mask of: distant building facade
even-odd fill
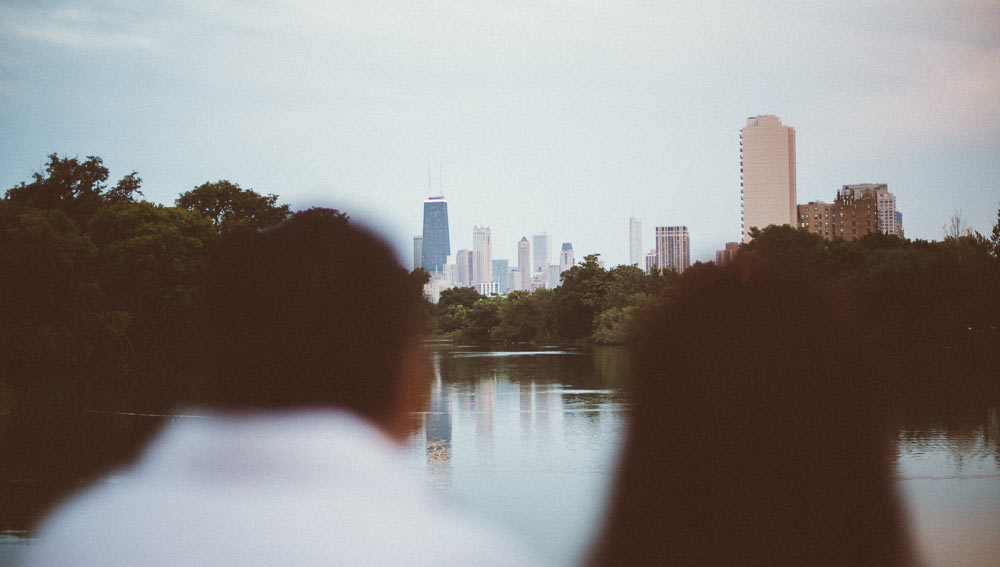
[[[526,237],[522,237],[518,244],[518,282],[515,289],[520,290],[530,290],[531,275],[533,271],[531,267],[531,257],[530,250],[531,246]]]
[[[629,264],[641,267],[643,261],[641,223],[641,219],[631,217],[629,221]]]
[[[686,226],[655,227],[657,264],[662,269],[672,269],[680,274],[690,266],[690,246],[688,230]]]
[[[423,268],[422,254],[423,240],[422,236],[416,236],[413,240],[413,269]]]
[[[451,255],[449,226],[448,221],[447,202],[443,196],[428,197],[424,204],[421,262],[423,268],[431,272],[442,271],[449,255]]]
[[[540,233],[533,235],[532,244],[534,250],[533,260],[531,268],[531,272],[544,272],[551,263],[551,236],[546,233]]]
[[[489,227],[481,227],[475,226],[473,230],[473,267],[472,280],[474,284],[488,283],[493,281],[493,277],[491,231]]]
[[[568,242],[564,242],[561,246],[559,265],[560,273],[570,269],[575,264],[574,253],[572,244]]]
[[[505,294],[510,289],[509,284],[510,274],[509,261],[506,259],[497,259],[492,261],[492,281],[498,284],[500,294]]]
[[[797,207],[799,227],[828,239],[839,238],[854,240],[875,232],[903,237],[903,232],[900,212],[896,210],[896,196],[888,191],[887,184],[846,184],[839,190],[834,203],[812,202]]]
[[[561,284],[561,270],[559,264],[550,264],[547,269],[546,273],[547,283],[547,289],[554,289]]]
[[[897,223],[896,204],[896,198],[894,194],[890,193],[885,185],[882,185],[883,190],[877,192],[877,205],[879,221],[879,231],[887,235],[902,236],[899,224]]]
[[[794,128],[783,125],[777,116],[762,115],[749,118],[740,135],[740,154],[742,221],[743,242],[750,242],[750,229],[756,227],[762,229],[769,225],[797,225],[795,134]]]
[[[653,269],[657,267],[657,254],[655,248],[644,255],[644,271],[648,274],[652,273]]]
[[[479,294],[488,297],[499,295],[501,295],[500,283],[494,281],[489,282],[482,282],[475,285],[476,289]]]
[[[805,229],[812,233],[822,236],[827,239],[832,239],[835,230],[834,211],[834,205],[830,203],[818,202],[811,202],[807,204],[801,204],[797,206],[798,227]]]
[[[530,282],[529,289],[532,293],[533,292],[539,289],[548,289],[548,281],[547,274],[543,271],[538,272],[533,272]]]
[[[467,249],[460,249],[455,256],[455,277],[454,281],[455,285],[463,287],[469,287],[473,285],[472,277],[473,265],[473,255],[471,250]]]
[[[733,262],[734,259],[739,248],[739,242],[726,242],[724,249],[716,251],[716,266],[723,267]]]
[[[834,224],[834,237],[838,237],[848,240],[855,240],[867,234],[879,232],[878,197],[878,189],[870,184],[862,185],[846,185],[839,190],[833,206]]]

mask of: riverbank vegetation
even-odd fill
[[[52,502],[83,480],[129,458],[162,419],[202,383],[205,356],[199,293],[202,272],[219,242],[238,231],[260,229],[283,221],[291,212],[275,195],[262,195],[223,179],[180,192],[173,207],[142,201],[141,179],[134,171],[112,184],[100,157],[66,158],[52,154],[43,171],[6,192],[0,202],[0,478],[9,480],[0,489],[0,508],[35,519],[43,508],[37,502]],[[645,273],[632,265],[604,269],[594,254],[564,273],[557,289],[512,293],[505,297],[480,297],[472,288],[447,289],[430,309],[434,316],[434,335],[468,343],[552,345],[630,344],[636,340],[642,321],[673,301],[679,286],[695,286],[705,270],[727,270],[744,279],[775,265],[793,266],[812,277],[823,278],[843,290],[844,308],[859,311],[863,325],[858,329],[887,360],[886,384],[900,395],[938,407],[954,397],[997,400],[1000,393],[1000,215],[991,235],[980,235],[955,224],[942,241],[932,242],[874,235],[852,242],[825,239],[787,227],[768,227],[740,249],[732,265],[697,264],[680,276],[672,271]],[[92,415],[106,416],[110,427],[91,431]],[[142,420],[118,419],[119,412],[146,415]],[[428,275],[417,269],[412,276],[421,280]],[[41,494],[48,484],[59,488]]]
[[[290,213],[287,205],[278,205],[274,195],[263,196],[225,180],[203,184],[180,195],[173,208],[141,200],[141,180],[136,171],[109,185],[109,172],[99,157],[65,158],[52,154],[43,172],[7,191],[0,203],[0,310],[4,314],[0,329],[0,399],[6,400],[1,412],[13,412],[18,405],[41,403],[52,406],[59,397],[92,407],[111,406],[156,411],[171,408],[177,393],[198,380],[201,356],[200,321],[197,298],[200,274],[216,242],[229,232],[264,227],[281,221]]]
[[[203,357],[198,299],[200,274],[219,240],[236,231],[257,229],[281,222],[291,211],[273,195],[261,195],[226,180],[206,183],[180,194],[172,208],[142,200],[141,179],[134,171],[112,185],[100,157],[64,158],[52,154],[43,172],[7,191],[0,201],[0,302],[4,316],[0,328],[0,414],[30,399],[64,397],[93,407],[133,405],[144,410],[169,409],[188,388],[198,388]],[[844,289],[850,308],[862,313],[863,333],[900,368],[930,369],[943,377],[955,369],[977,370],[997,362],[1000,324],[1000,214],[997,225],[988,236],[969,231],[956,224],[942,241],[930,242],[871,234],[857,241],[829,240],[790,227],[768,227],[740,249],[734,262],[723,268],[698,263],[680,276],[670,270],[648,274],[634,266],[602,267],[595,253],[562,274],[562,284],[553,290],[515,291],[504,297],[482,297],[471,288],[446,289],[434,307],[435,336],[468,343],[511,344],[631,344],[640,330],[640,321],[672,298],[673,291],[703,270],[728,269],[747,277],[772,265],[790,265]]]

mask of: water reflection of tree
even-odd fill
[[[947,403],[914,407],[897,408],[897,418],[899,452],[897,456],[938,452],[945,452],[954,466],[955,474],[973,473],[978,468],[984,468],[996,475],[1000,457],[1000,426],[997,406],[978,404],[968,401],[966,405]]]
[[[8,415],[0,435],[0,530],[31,530],[51,506],[107,472],[132,460],[164,421],[162,416],[80,411],[78,404],[59,404],[49,400],[37,402],[20,398],[18,410]]]

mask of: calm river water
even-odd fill
[[[428,410],[418,416],[420,427],[410,438],[406,450],[412,473],[424,476],[441,497],[458,500],[515,535],[551,565],[573,565],[586,550],[600,519],[623,437],[629,406],[625,352],[619,349],[539,349],[527,351],[485,351],[477,348],[441,347],[434,350],[434,376]],[[997,457],[1000,425],[996,405],[972,403],[960,408],[900,411],[897,417],[898,439],[895,460],[901,494],[909,512],[913,534],[926,566],[1000,565],[1000,468]],[[25,478],[4,478],[2,502],[18,504],[16,512],[0,508],[0,565],[15,565],[18,551],[31,542],[22,525]],[[107,426],[119,431],[129,428],[124,423],[149,417],[116,416]]]
[[[409,440],[410,463],[438,490],[462,501],[515,534],[552,564],[573,564],[586,549],[597,527],[623,437],[629,399],[624,382],[626,359],[622,349],[502,351],[484,351],[472,348],[446,348],[435,351],[435,381],[432,386],[430,410],[423,415],[423,429]],[[999,415],[996,406],[899,411],[895,460],[901,495],[910,517],[911,530],[926,566],[1000,566],[1000,466],[998,462]]]

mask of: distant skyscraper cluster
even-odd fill
[[[413,265],[427,270],[431,275],[431,280],[425,287],[425,294],[435,303],[442,290],[452,287],[474,287],[481,294],[486,296],[504,294],[512,290],[533,291],[542,288],[552,289],[560,284],[560,274],[574,266],[573,249],[571,243],[562,243],[558,265],[552,259],[552,237],[546,232],[534,234],[530,242],[525,235],[517,244],[517,268],[511,270],[508,259],[493,259],[492,231],[489,227],[474,226],[472,233],[472,249],[459,249],[453,257],[450,252],[450,242],[446,199],[442,196],[427,198],[424,204],[423,235],[414,237]]]
[[[876,232],[903,237],[902,214],[897,208],[896,198],[885,183],[842,185],[832,203],[816,202],[797,204],[796,168],[796,131],[772,114],[749,117],[740,132],[740,161],[741,241],[750,242],[752,230],[774,225],[787,225],[804,229],[828,239],[839,238],[851,240]],[[560,284],[562,273],[572,268],[576,261],[571,243],[562,243],[557,259],[552,256],[553,238],[545,231],[522,237],[517,244],[515,266],[508,259],[494,259],[491,228],[475,226],[472,233],[472,249],[459,249],[452,257],[449,234],[447,202],[442,195],[424,201],[423,233],[413,240],[414,267],[422,267],[433,275],[426,294],[436,300],[441,290],[455,286],[473,286],[483,295],[503,294],[513,290],[533,291],[543,288],[552,289]],[[642,220],[633,216],[628,221],[628,263],[648,273],[654,269],[683,272],[691,266],[690,237],[687,225],[654,226],[654,248],[643,254]],[[733,262],[741,242],[727,242],[716,254],[715,260],[720,266]]]
[[[648,274],[655,268],[662,270],[671,270],[681,273],[690,266],[690,238],[687,226],[655,226],[654,231],[654,242],[655,248],[643,255],[642,250],[641,220],[631,216],[629,220],[629,264],[637,267]]]

